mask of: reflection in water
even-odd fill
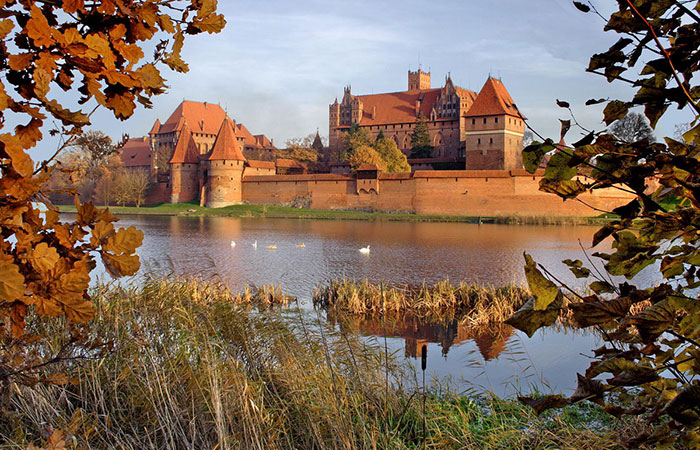
[[[588,247],[596,227],[584,226],[518,226],[487,224],[383,222],[266,219],[214,217],[123,216],[118,226],[134,226],[145,232],[144,244],[139,250],[145,268],[162,272],[220,278],[237,291],[248,285],[280,284],[285,292],[298,298],[302,307],[310,308],[313,289],[320,284],[342,277],[401,285],[417,284],[424,281],[430,284],[446,279],[482,283],[498,286],[524,282],[522,252],[529,251],[535,260],[549,268],[554,275],[578,287],[577,281],[560,260],[568,258],[585,260],[578,240]],[[513,392],[503,386],[515,386],[514,376],[535,374],[526,381],[544,390],[549,386],[556,390],[569,389],[576,386],[575,372],[585,370],[589,361],[582,355],[601,345],[596,336],[566,333],[561,330],[541,330],[531,339],[515,330],[483,331],[464,329],[456,322],[437,326],[409,322],[394,325],[394,331],[383,333],[383,327],[368,323],[354,327],[369,335],[387,335],[387,346],[393,351],[407,354],[406,364],[411,365],[422,343],[428,342],[428,369],[437,379],[449,376],[505,395]],[[645,283],[653,276],[654,267],[649,267],[638,275]],[[363,255],[356,250],[369,244],[372,250],[370,255]],[[277,251],[264,250],[267,245],[277,245]],[[229,244],[233,239],[238,245],[232,248]],[[304,248],[295,246],[301,242],[306,243]],[[257,249],[251,245],[257,240]]]
[[[408,314],[387,318],[385,323],[381,318],[364,315],[356,315],[337,313],[330,311],[327,314],[328,321],[339,326],[344,331],[382,337],[401,338],[405,341],[404,353],[407,358],[420,358],[420,350],[424,344],[436,343],[440,346],[442,355],[446,357],[451,347],[472,339],[476,344],[484,360],[489,361],[497,358],[506,348],[508,341],[514,333],[513,327],[503,324],[486,327],[469,326],[466,322],[451,320],[441,323],[424,322],[413,315]]]

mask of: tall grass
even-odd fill
[[[275,308],[253,313],[247,305],[272,302],[264,295],[234,295],[219,284],[185,280],[146,279],[140,287],[98,287],[93,296],[99,315],[90,327],[93,334],[112,344],[112,351],[93,359],[64,362],[60,368],[76,378],[75,385],[16,387],[10,407],[0,419],[0,448],[25,448],[28,442],[38,442],[48,426],[70,430],[79,448],[106,449],[417,449],[423,445],[422,420],[426,417],[426,448],[457,449],[508,448],[613,448],[616,444],[609,423],[594,431],[567,420],[565,415],[534,416],[530,410],[515,403],[489,397],[472,400],[449,394],[428,396],[424,416],[413,392],[403,388],[401,372],[392,360],[386,361],[381,350],[354,336],[344,334],[300,312]],[[31,324],[34,329],[61,335],[65,329],[59,322],[42,320]],[[387,372],[394,381],[390,389],[384,389]]]
[[[402,314],[409,313],[419,318],[436,321],[459,319],[473,325],[489,325],[503,322],[527,301],[530,295],[527,290],[516,286],[501,287],[497,288],[462,282],[454,285],[447,280],[432,285],[422,284],[418,286],[410,286],[398,287],[348,279],[338,279],[317,287],[313,295],[314,304],[324,309],[360,315]]]

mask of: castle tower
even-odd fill
[[[462,119],[464,122],[466,154],[466,169],[480,170],[503,169],[508,170],[522,168],[521,150],[525,124],[524,119],[501,80],[489,77],[469,109]]]
[[[431,89],[431,76],[430,72],[423,72],[420,68],[415,72],[408,71],[408,91]]]
[[[340,106],[336,97],[333,104],[329,105],[329,148],[336,148],[338,141],[338,131],[337,129],[340,125]]]
[[[242,203],[242,176],[246,160],[236,137],[231,120],[227,116],[220,127],[212,150],[206,161],[204,175],[206,186],[204,192],[207,207],[218,208]]]
[[[170,170],[171,192],[171,203],[177,203],[193,201],[199,196],[199,178],[198,174],[199,162],[199,151],[192,135],[190,128],[185,124],[180,134],[172,156],[169,162]]]

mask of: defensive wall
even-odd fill
[[[305,204],[314,209],[353,209],[391,212],[400,211],[420,214],[482,216],[592,216],[600,214],[577,200],[564,200],[555,195],[539,191],[539,182],[543,175],[542,171],[530,174],[524,170],[461,170],[457,171],[417,171],[412,174],[358,174],[354,176],[334,174],[278,175],[243,175],[242,198],[244,203],[281,206]],[[584,194],[578,197],[588,205],[607,211],[630,201],[631,195],[613,188],[607,188]]]

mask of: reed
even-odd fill
[[[314,305],[326,310],[361,315],[379,315],[384,312],[392,315],[408,313],[420,318],[432,321],[455,320],[465,321],[472,325],[489,325],[503,322],[528,300],[530,294],[526,289],[516,286],[492,287],[463,282],[453,284],[447,280],[431,285],[424,283],[417,286],[384,286],[384,293],[386,301],[382,301],[382,286],[365,280],[359,281],[348,279],[338,279],[317,287],[314,291],[313,298]]]
[[[93,335],[113,344],[111,351],[83,360],[69,360],[51,368],[75,376],[75,384],[18,387],[0,421],[0,448],[26,448],[30,442],[39,443],[48,426],[69,431],[68,448],[113,449],[166,449],[201,448],[236,449],[410,449],[423,444],[423,418],[426,448],[457,449],[523,448],[619,448],[612,434],[618,426],[598,409],[587,413],[584,420],[568,420],[566,413],[548,413],[540,417],[515,402],[488,397],[465,397],[448,393],[427,395],[424,410],[393,359],[384,357],[382,349],[351,334],[345,334],[313,316],[269,307],[262,313],[250,313],[249,305],[259,302],[265,306],[280,299],[280,291],[251,289],[235,295],[220,284],[182,279],[171,280],[147,279],[138,287],[100,286],[92,294],[99,316],[90,324]],[[29,326],[59,335],[65,330],[58,321],[40,319]],[[384,385],[387,374],[393,380],[389,389]]]

